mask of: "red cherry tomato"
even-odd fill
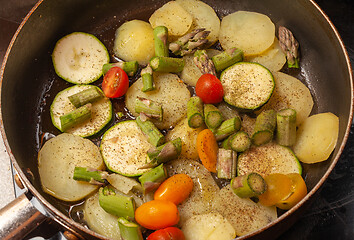
[[[102,89],[106,97],[111,98],[117,98],[122,96],[126,93],[129,86],[129,80],[127,74],[121,68],[117,67],[112,67],[104,76],[102,85]]]
[[[220,102],[223,100],[224,92],[222,85],[219,79],[213,75],[211,74],[204,74],[197,80],[195,91],[196,89],[196,95],[200,97],[204,103],[211,103],[211,104]]]
[[[154,232],[148,236],[147,240],[185,240],[185,237],[183,232],[179,229],[175,227],[166,227],[168,228],[158,230]]]

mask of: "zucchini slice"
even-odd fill
[[[78,136],[85,137],[91,136],[97,133],[105,126],[109,123],[112,118],[112,106],[111,101],[107,98],[103,98],[93,103],[92,102],[91,114],[91,118],[86,120],[83,122],[64,131]],[[57,94],[50,108],[51,118],[54,126],[62,131],[61,126],[60,120],[60,116],[64,115],[76,109],[74,105],[70,101],[68,97],[72,95],[87,89],[91,88],[95,88],[99,91],[102,92],[98,87],[91,85],[77,85],[70,87],[63,90]]]
[[[102,155],[108,169],[114,172],[127,176],[139,176],[150,169],[139,169],[144,166],[145,166],[148,160],[147,151],[153,146],[148,142],[147,138],[138,126],[135,120],[127,120],[129,121],[124,121],[117,124],[112,127],[103,135],[100,147]]]
[[[245,152],[239,155],[237,165],[237,175],[239,176],[244,175],[251,172],[255,172],[263,176],[263,177],[270,174],[275,173],[280,173],[284,174],[293,173],[297,173],[301,175],[302,171],[302,167],[299,161],[291,149],[287,147],[279,145],[273,142],[257,147],[252,147]]]
[[[224,89],[224,100],[231,105],[236,107],[240,109],[253,110],[257,109],[264,105],[268,101],[272,94],[275,86],[275,84],[272,73],[266,68],[259,64],[255,63],[243,62],[239,62],[228,68],[222,72],[220,79]]]
[[[55,45],[52,55],[52,59],[55,70],[58,76],[65,80],[74,84],[89,84],[99,79],[102,74],[102,66],[107,63],[109,63],[109,55],[107,50],[103,43],[93,35],[81,32],[75,32],[61,38]]]

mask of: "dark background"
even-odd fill
[[[279,240],[304,240],[331,239],[354,240],[354,124],[352,126],[349,138],[343,154],[326,182],[312,205],[299,220],[299,221],[280,237]],[[354,61],[354,0],[320,0],[316,1],[332,21],[339,32],[345,45],[351,60],[352,68]],[[1,64],[8,45],[17,28],[25,16],[37,1],[35,0],[0,0],[0,58]],[[57,228],[56,223],[48,222],[29,235],[27,239],[37,236],[41,236],[54,239],[61,238],[56,234]]]

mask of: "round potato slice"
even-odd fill
[[[197,0],[176,0],[176,2],[182,6],[186,11],[192,15],[193,19],[193,24],[191,28],[192,29],[204,28],[208,31],[210,31],[210,33],[207,39],[210,41],[210,46],[218,40],[219,31],[220,27],[220,20],[216,14],[213,8],[201,1]]]
[[[296,110],[296,124],[298,125],[304,121],[308,117],[311,112],[313,105],[313,100],[311,94],[309,90],[301,81],[296,78],[284,73],[280,72],[273,73],[275,84],[275,88],[273,94],[269,100],[261,109],[261,111],[269,109],[273,109],[277,111],[287,108],[291,108]]]
[[[337,142],[339,129],[339,120],[337,116],[332,113],[326,112],[328,113],[322,113],[310,116],[300,125],[297,134],[297,139],[296,143],[293,147],[295,153],[301,162],[308,163],[315,163],[327,160],[334,149]]]
[[[170,1],[154,12],[149,19],[150,24],[154,28],[158,26],[164,26],[168,28],[169,39],[173,39],[179,36],[181,36],[188,32],[192,25],[193,21],[193,17],[179,4],[175,1]]]
[[[163,121],[152,120],[155,125],[160,129],[167,129],[171,127],[176,125],[186,114],[187,110],[187,103],[190,97],[190,93],[186,85],[181,81],[177,75],[168,73],[157,73],[155,72],[153,76],[154,81],[155,85],[155,90],[147,92],[142,92],[141,90],[143,86],[142,79],[138,79],[128,90],[126,94],[126,105],[129,110],[134,116],[138,116],[135,110],[135,103],[137,97],[146,98],[156,102],[162,105],[163,111]]]
[[[196,84],[198,80],[202,75],[201,71],[200,70],[196,65],[194,62],[194,55],[192,54],[187,54],[189,55],[185,55],[183,58],[185,61],[185,65],[181,73],[180,74],[181,79],[187,84],[191,86],[196,86]],[[207,49],[207,54],[209,58],[211,58],[216,55],[220,53],[221,53],[221,51],[214,49]]]
[[[116,36],[114,44],[114,52],[116,56],[126,61],[132,61],[136,60],[140,65],[146,65],[149,61],[155,54],[154,45],[153,29],[149,23],[139,20],[133,20],[127,22],[123,24],[118,28],[116,32]]]
[[[263,14],[254,12],[242,11],[238,11],[226,16],[222,19],[221,24],[219,35],[219,40],[221,44],[224,49],[229,49],[235,47],[239,48],[243,51],[245,55],[254,55],[259,54],[265,51],[273,44],[275,35],[275,27],[269,17]]]
[[[279,44],[279,42],[277,38],[275,38],[273,43],[271,47],[264,52],[259,55],[251,56],[245,58],[245,61],[253,62],[258,63],[264,66],[273,72],[275,72],[280,71],[286,62],[286,56],[283,52]]]
[[[61,200],[68,201],[77,201],[87,196],[97,189],[97,185],[93,185],[89,183],[74,180],[73,177],[74,170],[76,166],[83,167],[89,167],[97,169],[104,169],[105,166],[99,150],[97,146],[89,140],[67,133],[63,133],[51,139],[44,144],[38,155],[39,174],[43,190],[47,193]]]

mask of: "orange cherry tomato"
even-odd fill
[[[191,192],[193,188],[193,181],[188,175],[184,174],[176,174],[165,180],[154,193],[154,199],[157,200],[167,200],[172,202],[177,205],[184,201],[189,195]]]
[[[287,210],[291,208],[298,203],[301,199],[305,197],[307,193],[307,189],[306,184],[304,180],[300,174],[294,173],[289,174],[285,175],[290,178],[292,184],[291,188],[291,192],[289,196],[277,203],[276,206],[277,207],[284,210]]]
[[[276,173],[268,175],[264,178],[264,179],[267,184],[267,189],[263,194],[259,196],[259,199],[260,203],[266,206],[272,206],[276,204],[282,200],[283,199],[290,195],[292,183],[289,177],[284,174]]]
[[[106,74],[104,76],[102,85],[102,89],[106,97],[111,98],[117,98],[123,96],[127,91],[129,87],[129,80],[127,75],[124,70],[118,67],[112,67],[112,68],[108,70]]]
[[[164,228],[172,226],[177,224],[179,220],[179,213],[177,207],[173,202],[164,200],[153,200],[143,204],[135,210],[135,220],[142,226],[148,229],[155,230]]]
[[[148,236],[147,239],[148,240],[185,240],[185,237],[183,232],[179,229],[175,227],[169,227],[167,228],[161,229],[156,231]]]
[[[208,171],[216,173],[216,167],[218,150],[219,148],[216,140],[214,135],[211,130],[207,129],[204,129],[198,134],[196,144],[197,144],[196,148],[200,159],[202,163]]]
[[[215,76],[211,74],[203,74],[198,80],[195,87],[196,95],[200,97],[204,103],[218,103],[222,101],[223,100],[224,92],[223,87],[220,80]]]

